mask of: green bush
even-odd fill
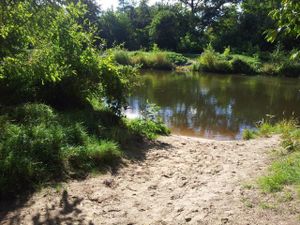
[[[57,115],[54,112],[52,108],[44,104],[38,104],[40,103],[35,104],[31,104],[27,103],[22,106],[19,106],[14,109],[13,117],[17,119],[16,120],[21,122],[25,124],[38,124],[43,123],[48,124],[53,123],[56,119]]]
[[[150,139],[154,139],[158,136],[156,135],[167,135],[171,132],[169,130],[165,125],[165,124],[160,121],[147,120],[143,119],[135,119],[133,120],[129,120],[127,123],[128,126],[131,131],[136,134],[143,135]]]
[[[188,60],[186,57],[181,54],[172,52],[168,52],[167,55],[167,59],[172,63],[175,65],[181,66],[187,64]]]
[[[235,58],[231,61],[232,71],[235,73],[251,74],[255,74],[256,73],[255,68],[253,68],[251,64],[247,62],[247,61],[240,58]]]
[[[127,125],[133,133],[140,135],[142,134],[143,135],[150,139],[154,139],[159,135],[167,135],[171,132],[170,131],[162,121],[160,116],[159,115],[159,107],[156,105],[147,101],[141,113],[141,118],[133,120],[127,120]]]
[[[216,61],[213,68],[210,72],[225,73],[232,73],[232,68],[229,62],[225,60],[219,60],[217,61]],[[208,69],[207,71],[209,71]]]
[[[288,63],[284,63],[284,64],[280,66],[279,70],[279,74],[289,77],[299,77],[300,75],[300,63],[296,62],[290,62]]]
[[[12,108],[1,108],[0,127],[0,195],[13,195],[18,191],[22,191],[33,188],[37,185],[42,184],[66,177],[66,176],[79,174],[83,175],[90,171],[116,162],[123,154],[120,148],[127,147],[130,141],[144,136],[152,139],[161,134],[167,134],[170,132],[160,120],[143,119],[130,121],[118,117],[110,111],[94,111],[90,109],[66,112],[58,112],[49,106],[42,104],[24,104],[24,105]]]
[[[206,70],[214,70],[214,66],[215,64],[218,60],[218,56],[217,54],[211,46],[209,45],[204,51],[201,55],[199,59],[199,62],[203,69]]]
[[[120,156],[118,147],[115,143],[107,141],[102,141],[94,138],[81,123],[70,122],[60,115],[54,112],[52,108],[46,105],[40,104],[27,104],[8,110],[6,116],[1,116],[1,121],[0,144],[0,194],[4,193],[8,194],[31,187],[38,184],[62,177],[68,173],[67,166],[69,164],[76,168],[76,165],[70,163],[74,152],[72,149],[80,149],[86,151],[86,157],[77,159],[78,164],[82,164],[93,163],[92,166],[99,166]]]
[[[31,7],[28,1],[21,1],[10,5],[9,11],[13,14],[18,15],[18,20],[5,13],[3,28],[8,33],[0,37],[6,41],[19,43],[12,34],[15,32],[11,27],[18,26],[18,30],[25,31],[18,34],[28,41],[20,48],[14,49],[12,44],[11,54],[3,55],[0,60],[0,104],[7,105],[14,105],[29,102],[43,102],[48,104],[57,108],[75,108],[86,107],[90,105],[87,99],[91,96],[100,99],[106,99],[105,103],[109,105],[116,113],[120,113],[122,107],[126,102],[126,97],[130,91],[136,75],[136,70],[129,66],[124,66],[116,65],[115,61],[110,53],[103,53],[94,47],[95,38],[92,32],[87,31],[89,24],[82,20],[86,13],[86,6],[80,2],[76,4],[71,3],[63,7],[57,7],[53,4],[41,3],[41,7]],[[47,14],[44,13],[44,7],[47,11]]]
[[[262,66],[260,70],[261,74],[274,75],[278,75],[290,77],[299,77],[300,75],[300,64],[299,59],[295,58],[293,58],[294,51],[289,52],[289,53],[284,51],[278,47],[277,49],[270,53],[268,53],[268,57],[264,60],[265,62]]]
[[[232,70],[230,62],[228,61],[222,56],[214,51],[214,49],[209,45],[204,51],[201,55],[198,61],[199,65],[193,68],[196,69],[198,69],[197,68],[206,72],[228,73],[230,73]]]

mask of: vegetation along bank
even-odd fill
[[[249,200],[241,189],[243,178],[254,175],[268,165],[264,149],[278,149],[276,161],[267,175],[262,173],[257,186],[266,193],[286,191],[286,198],[278,204],[285,207],[296,197],[294,190],[299,184],[299,129],[297,121],[285,121],[276,125],[269,123],[262,124],[258,131],[244,131],[245,139],[263,135],[281,134],[282,142],[277,138],[225,143],[187,139],[173,136],[157,142],[153,141],[158,135],[169,135],[169,130],[149,107],[145,107],[142,117],[134,120],[128,120],[123,113],[127,106],[127,98],[138,84],[139,69],[176,69],[224,73],[261,74],[296,77],[300,76],[299,41],[300,32],[299,23],[300,3],[296,0],[236,0],[194,1],[178,0],[172,4],[161,2],[151,5],[144,0],[137,3],[121,0],[118,9],[102,9],[94,0],[27,0],[21,1],[1,0],[0,8],[0,199],[25,195],[42,187],[75,178],[84,178],[96,171],[115,171],[124,162],[131,165],[128,170],[124,169],[116,192],[112,191],[115,181],[110,174],[106,180],[103,176],[97,181],[108,191],[107,197],[95,190],[91,180],[76,189],[76,181],[70,182],[70,190],[74,190],[74,202],[70,205],[67,190],[62,191],[62,199],[54,194],[49,196],[57,200],[52,208],[59,206],[53,219],[51,213],[31,215],[32,208],[26,208],[23,213],[32,217],[31,222],[45,220],[50,223],[62,219],[69,220],[62,215],[82,211],[75,208],[81,201],[78,195],[83,194],[86,205],[96,203],[99,208],[108,201],[118,208],[105,208],[106,212],[114,212],[111,219],[118,223],[138,223],[136,215],[143,217],[145,211],[149,211],[152,217],[144,218],[146,222],[169,223],[176,221],[184,223],[205,220],[209,224],[216,222],[240,221],[245,218],[252,223],[249,210],[240,208],[244,204],[250,208],[258,199]],[[145,189],[150,196],[142,202],[129,202],[135,205],[122,205],[132,196],[146,197]],[[14,218],[15,211],[5,208],[1,213],[4,223]],[[295,219],[293,212],[286,212],[283,222],[293,224]],[[262,208],[275,208],[273,203],[259,201]],[[149,201],[154,195],[163,208],[156,208],[157,203]],[[276,222],[280,215],[272,211],[272,220]],[[234,214],[227,207],[234,199]],[[128,208],[134,210],[120,215],[115,214]],[[267,213],[262,219],[263,223],[269,222]],[[260,211],[256,211],[254,220],[259,220]],[[140,160],[141,165],[126,162]],[[119,198],[125,189],[125,199]],[[195,203],[188,202],[197,195]],[[156,221],[157,218],[166,218],[166,221]],[[252,189],[251,185],[246,185],[244,189]],[[41,203],[46,199],[38,195]],[[295,203],[295,212],[300,212]],[[86,210],[87,214],[97,212]],[[45,213],[48,206],[41,209]],[[93,214],[89,219],[94,221]],[[133,150],[141,150],[138,154]]]

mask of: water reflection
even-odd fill
[[[143,105],[146,103],[147,99],[161,107],[160,115],[174,133],[185,135],[222,139],[240,139],[242,130],[247,127],[254,127],[256,122],[261,119],[267,114],[276,115],[276,120],[293,115],[300,118],[300,80],[283,78],[238,76],[236,75],[215,75],[150,71],[152,72],[145,72],[142,77],[142,84],[129,99],[130,110],[127,111],[127,115],[132,117],[137,116]]]

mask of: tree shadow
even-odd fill
[[[46,225],[67,224],[94,224],[90,221],[86,221],[84,217],[82,216],[81,215],[82,211],[78,208],[79,204],[82,202],[83,198],[75,197],[73,196],[71,200],[68,191],[64,190],[61,197],[60,204],[59,202],[59,207],[52,206],[51,208],[47,207],[44,215],[41,215],[41,213],[38,213],[32,216],[32,224],[37,225]]]
[[[149,150],[154,149],[167,150],[172,148],[173,146],[170,144],[163,142],[159,140],[154,140],[148,141],[150,140],[144,141],[146,140],[140,140],[142,141],[138,141],[133,145],[132,145],[130,149],[126,149],[125,153],[125,157],[129,159],[134,162],[143,161],[146,159],[146,155]]]
[[[78,208],[80,204],[83,200],[83,198],[72,196],[71,197],[65,189],[62,193],[61,198],[59,204],[53,205],[51,207],[47,206],[43,210],[39,209],[39,212],[31,215],[31,219],[30,224],[37,225],[53,225],[66,224],[93,225],[93,222],[86,219],[84,215],[82,215],[82,211]],[[4,220],[1,220],[1,224],[14,225],[24,224],[23,217],[20,212],[20,209],[17,209],[14,215]]]
[[[46,205],[44,209],[36,209],[40,212],[31,215],[31,224],[38,225],[45,225],[68,224],[93,225],[93,221],[88,221],[83,214],[79,206],[84,199],[76,196],[70,196],[66,189],[62,193],[59,203],[50,207]],[[33,192],[28,192],[20,195],[18,198],[5,200],[3,199],[0,200],[0,224],[11,225],[18,225],[24,223],[24,215],[20,214],[24,206],[29,207],[35,203],[30,201]],[[130,146],[124,153],[124,157],[134,163],[143,162],[146,158],[147,152],[152,149],[170,150],[173,146],[158,140],[150,141],[141,140]],[[100,168],[101,172],[110,172],[113,176],[118,174],[121,167],[126,166],[124,160],[118,160],[111,164],[104,167],[106,168]],[[76,179],[76,180],[85,178],[84,177],[80,177]]]

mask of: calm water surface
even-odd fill
[[[130,108],[126,111],[127,117],[136,117],[143,108],[147,100],[160,106],[160,115],[164,121],[171,129],[173,133],[190,136],[195,136],[225,140],[230,139],[240,139],[243,129],[248,128],[255,128],[255,123],[266,117],[266,114],[275,115],[274,121],[293,116],[300,119],[300,79],[279,78],[258,76],[221,75],[166,72],[151,71],[142,73],[142,84],[129,99],[129,104]]]

